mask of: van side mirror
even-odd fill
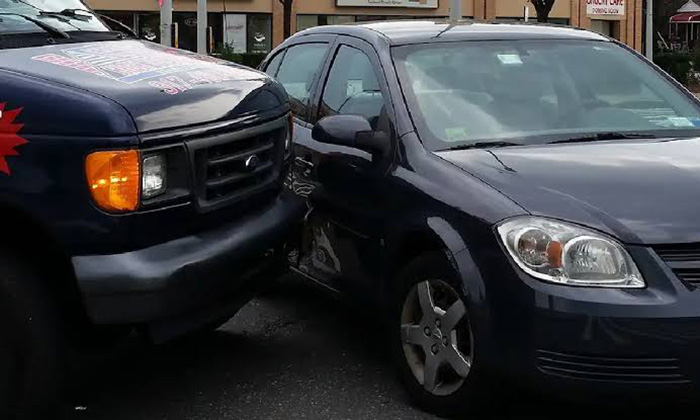
[[[314,127],[312,133],[313,139],[321,143],[350,147],[368,152],[374,156],[387,154],[390,150],[391,146],[389,136],[382,132],[375,132],[366,118],[356,115],[338,115],[322,118]]]

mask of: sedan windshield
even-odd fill
[[[0,0],[0,34],[40,32],[44,30],[30,19],[38,20],[64,32],[77,31],[110,31],[80,0]]]
[[[613,43],[601,41],[483,41],[442,44],[413,45],[393,48],[393,54],[414,122],[428,148],[434,150],[470,147],[502,147],[512,145],[575,141],[586,141],[665,136],[678,137],[700,135],[700,109],[695,101],[680,90],[651,66],[625,49]]]

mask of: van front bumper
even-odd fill
[[[279,250],[293,235],[303,219],[304,203],[290,194],[284,193],[268,206],[244,219],[203,232],[146,248],[121,254],[76,256],[71,259],[89,317],[96,324],[137,324],[158,322],[179,317],[187,320],[189,314],[213,313],[218,310],[222,315],[233,305],[240,307],[251,297],[251,290],[257,290],[265,280],[272,280],[284,270],[284,259]]]

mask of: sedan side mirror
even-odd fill
[[[344,146],[366,151],[374,156],[387,154],[390,150],[391,146],[389,136],[382,132],[375,132],[366,118],[356,115],[338,115],[322,118],[314,127],[312,133],[313,140],[323,143]]]

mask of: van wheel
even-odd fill
[[[18,398],[15,394],[19,377],[20,357],[20,353],[18,339],[18,333],[13,329],[16,324],[11,318],[12,314],[7,309],[5,300],[0,300],[0,332],[1,336],[0,340],[0,417],[3,418],[13,411],[13,403]]]
[[[466,414],[486,395],[484,376],[478,369],[475,356],[475,342],[465,297],[457,275],[444,254],[432,253],[418,258],[408,265],[399,277],[391,323],[393,357],[401,380],[411,400],[422,409],[441,415]]]
[[[62,317],[48,293],[41,285],[39,276],[18,260],[6,255],[0,255],[0,418],[15,419],[53,418],[61,400],[65,364],[63,356],[65,352]]]

